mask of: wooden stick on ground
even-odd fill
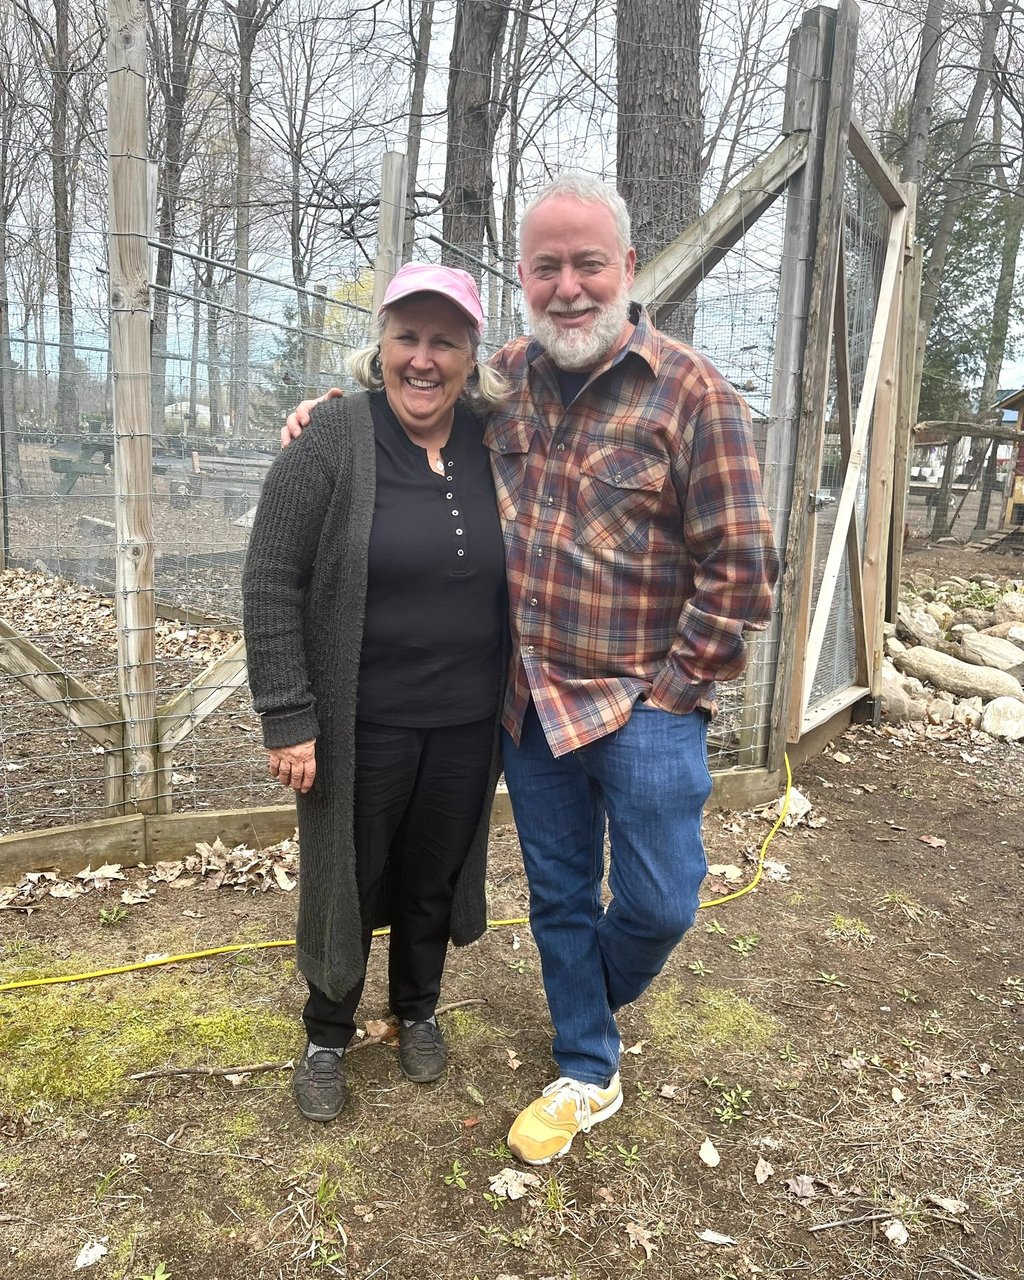
[[[828,1229],[855,1225],[866,1222],[889,1220],[894,1216],[892,1212],[880,1213],[876,1212],[862,1215],[856,1217],[813,1225],[808,1230],[813,1233]]]

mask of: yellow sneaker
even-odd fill
[[[543,1165],[567,1153],[576,1134],[589,1132],[592,1126],[610,1117],[618,1111],[623,1101],[619,1077],[617,1072],[606,1089],[565,1077],[560,1078],[544,1089],[543,1094],[519,1113],[512,1125],[507,1138],[510,1149],[517,1158],[530,1165]]]

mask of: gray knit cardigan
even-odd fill
[[[296,795],[300,841],[299,903],[296,950],[299,969],[312,983],[338,1001],[362,978],[361,923],[353,832],[354,740],[357,690],[366,596],[368,547],[375,500],[375,443],[368,396],[363,393],[317,406],[308,428],[272,464],[261,493],[243,573],[244,623],[250,686],[267,748],[278,748],[316,739],[316,780],[307,795]],[[473,843],[457,882],[451,920],[451,938],[459,946],[474,941],[486,930],[485,873],[490,810],[498,774],[498,712],[489,790]],[[374,928],[386,923],[386,874],[381,900],[370,909]]]

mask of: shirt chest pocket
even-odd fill
[[[536,429],[532,423],[498,413],[493,416],[484,436],[484,442],[489,452],[499,512],[503,521],[514,520],[518,510],[529,451]]]
[[[576,540],[580,546],[636,553],[647,553],[651,542],[651,522],[661,506],[663,491],[668,480],[669,461],[620,446],[610,445],[591,450],[581,463],[576,516]]]

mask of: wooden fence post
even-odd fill
[[[378,245],[375,266],[372,310],[374,320],[388,284],[401,264],[405,211],[406,173],[406,155],[398,152],[386,152],[383,158],[378,233]]]
[[[805,574],[808,567],[809,500],[818,478],[813,474],[818,461],[828,389],[834,300],[844,204],[844,181],[852,102],[859,11],[849,0],[842,0],[835,16],[835,36],[828,74],[826,131],[821,164],[820,193],[816,208],[812,272],[799,371],[799,423],[793,455],[790,509],[783,552],[784,574],[781,599],[780,639],[775,675],[767,762],[769,770],[779,769],[787,743],[790,705],[807,640]]]
[[[147,187],[146,38],[144,7],[137,0],[111,0],[109,9],[108,82],[109,263],[113,402],[118,680],[120,712],[124,727],[124,811],[155,812],[157,795],[156,706],[154,652],[155,631],[152,424],[150,390],[148,202]],[[108,778],[117,774],[116,761],[108,763]]]
[[[784,550],[789,525],[800,414],[801,381],[807,335],[807,315],[812,276],[829,96],[828,79],[834,40],[835,12],[820,6],[804,13],[791,38],[783,131],[786,135],[805,133],[808,139],[805,167],[791,179],[788,189],[771,402],[763,471],[764,491],[780,553]],[[760,763],[769,739],[768,711],[777,668],[777,647],[765,636],[759,638],[747,669],[740,740],[740,762]],[[781,615],[776,625],[779,636],[790,615],[785,580]]]

